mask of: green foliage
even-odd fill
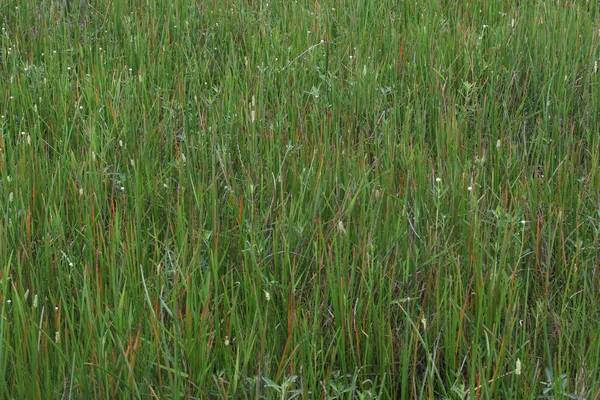
[[[600,135],[600,10],[594,1],[304,0],[275,2],[243,1],[16,0],[0,6],[0,398],[302,398],[360,399],[435,398],[594,398],[600,395]]]

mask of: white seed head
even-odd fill
[[[13,192],[10,192],[9,195],[8,201],[11,202],[13,201],[14,197],[14,196]]]
[[[38,307],[38,296],[39,295],[35,294],[33,302],[33,307],[36,308]]]
[[[55,334],[55,343],[60,343],[60,331],[56,331]]]
[[[496,143],[496,148],[499,149],[500,149],[501,145],[501,141],[499,138]]]
[[[522,367],[520,359],[517,359],[516,363],[516,367],[514,372],[516,376],[517,375],[521,375],[522,371]]]
[[[267,291],[265,291],[265,298],[267,302],[271,300],[271,296],[269,292]]]

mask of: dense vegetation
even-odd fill
[[[600,6],[597,1],[553,0],[377,1],[323,0],[274,1],[210,0],[3,0],[0,5],[0,398],[26,399],[75,398],[390,399],[409,398],[598,398],[600,394],[600,176]]]

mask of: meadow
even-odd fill
[[[377,0],[164,0],[1,0],[0,17],[0,398],[11,399],[293,399],[599,399],[600,391],[600,3],[587,0]]]

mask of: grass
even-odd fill
[[[0,377],[0,398],[224,398],[228,399],[565,398],[597,399],[600,395],[600,77],[600,9],[597,2],[580,0],[358,1],[337,0],[249,1],[12,0],[0,4]]]

